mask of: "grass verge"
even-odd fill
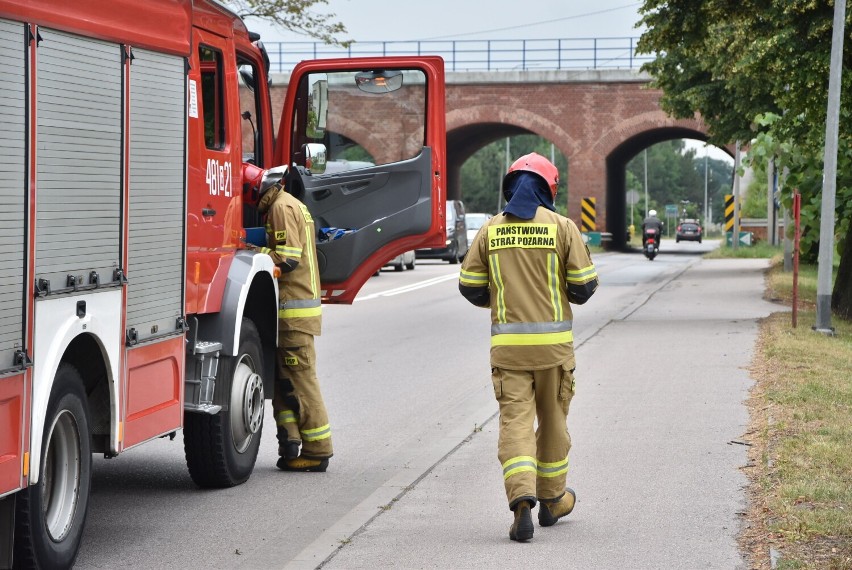
[[[735,250],[731,247],[723,243],[719,247],[704,255],[705,258],[713,259],[726,258],[772,258],[778,255],[782,255],[783,249],[779,246],[773,246],[764,242],[760,242],[752,246],[740,246]]]
[[[751,554],[753,568],[770,568],[773,562],[778,570],[803,569],[851,570],[852,564],[852,371],[852,322],[833,319],[837,335],[829,337],[813,332],[809,326],[816,321],[812,308],[800,304],[799,327],[792,329],[790,313],[776,313],[762,321],[751,370],[755,384],[750,397],[749,462],[744,470],[750,478],[748,520],[740,536],[741,546]],[[777,262],[767,275],[767,297],[789,303],[792,287],[792,275],[782,272]],[[803,298],[814,299],[816,286],[816,267],[801,267],[800,283]],[[770,547],[776,556],[770,558]],[[814,294],[806,292],[812,287]]]

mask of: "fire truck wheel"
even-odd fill
[[[216,392],[228,395],[225,408],[216,415],[189,413],[185,414],[184,439],[185,454],[190,475],[196,484],[205,488],[231,487],[245,482],[251,474],[256,460],[261,439],[264,408],[263,382],[261,375],[263,368],[260,337],[253,322],[248,319],[243,319],[238,353],[234,356],[222,357],[219,363],[215,387]]]
[[[71,364],[63,363],[58,368],[47,409],[42,445],[39,481],[20,492],[16,502],[15,567],[54,568],[69,568],[74,564],[81,541],[88,505],[91,480],[91,450],[88,404],[80,374]]]

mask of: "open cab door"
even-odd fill
[[[445,245],[445,101],[443,59],[435,56],[422,57],[364,58],[302,62],[292,72],[279,128],[274,163],[290,165],[286,188],[310,209],[317,231],[317,250],[324,303],[351,303],[366,280],[396,255],[419,248]]]

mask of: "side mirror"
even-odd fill
[[[397,70],[395,71],[378,70],[372,71],[359,72],[355,76],[355,82],[358,89],[365,92],[375,94],[381,94],[391,92],[400,89],[403,83],[403,73]]]
[[[327,157],[327,150],[325,145],[320,143],[309,143],[304,145],[305,167],[313,174],[322,174],[326,171]]]

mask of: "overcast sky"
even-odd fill
[[[634,27],[639,18],[638,10],[642,2],[625,0],[598,0],[594,2],[582,2],[573,0],[328,0],[328,5],[319,7],[316,12],[334,14],[347,28],[349,36],[342,38],[358,41],[384,41],[446,39],[505,39],[623,37],[638,37],[642,31]],[[310,38],[251,23],[250,27],[260,32],[265,41],[302,41]]]

